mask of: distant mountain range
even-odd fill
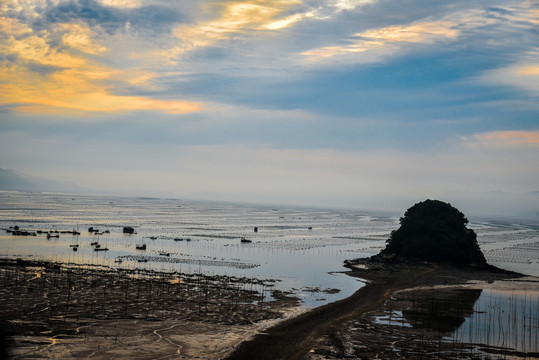
[[[72,182],[64,182],[26,175],[16,170],[0,168],[0,190],[25,191],[47,192],[68,193],[79,193],[100,195],[123,196],[127,196],[134,197],[143,196],[161,198],[175,198],[178,196],[170,192],[162,191],[153,191],[137,189],[130,189],[108,190],[99,191],[92,189],[84,188]]]
[[[89,192],[89,190],[81,187],[71,182],[60,182],[47,179],[29,176],[14,170],[0,168],[0,190],[9,190],[32,191],[41,191],[77,193],[80,192]]]

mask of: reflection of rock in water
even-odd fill
[[[470,317],[473,313],[474,305],[481,295],[482,289],[443,289],[439,290],[430,290],[417,292],[404,293],[399,297],[397,301],[404,301],[409,303],[402,311],[404,319],[414,327],[421,328],[443,332],[451,332],[457,330],[464,322],[466,317]]]

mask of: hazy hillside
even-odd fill
[[[82,192],[86,190],[70,182],[61,182],[29,176],[13,170],[0,168],[0,190],[48,191],[61,192]]]

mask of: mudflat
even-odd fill
[[[348,263],[349,275],[367,279],[367,284],[350,297],[318,308],[291,319],[282,322],[249,340],[242,343],[227,359],[333,359],[356,358],[366,359],[379,358],[389,359],[406,358],[460,358],[469,344],[442,343],[438,333],[419,331],[410,328],[379,325],[374,321],[375,315],[380,313],[389,297],[397,292],[405,290],[430,288],[434,286],[442,286],[449,289],[454,286],[468,284],[471,280],[477,288],[498,281],[519,281],[523,275],[487,266],[478,268],[428,264],[373,264],[367,259],[359,259]],[[539,290],[537,279],[531,279],[526,283]],[[483,349],[495,354],[507,353],[507,350]],[[478,358],[488,358],[483,350]],[[396,342],[403,348],[396,351]],[[513,352],[509,354],[518,357],[519,353]],[[513,283],[518,287],[523,283]],[[420,342],[421,348],[416,347]]]
[[[0,317],[8,358],[93,358],[97,359],[124,358],[151,359],[163,358],[220,359],[233,350],[234,346],[282,318],[293,315],[299,308],[297,299],[272,290],[271,283],[261,285],[258,280],[230,277],[131,271],[119,271],[111,269],[73,266],[46,262],[3,260],[0,265]],[[264,301],[262,293],[254,288],[273,292],[274,301]]]
[[[301,311],[297,299],[290,295],[273,291],[270,283],[260,287],[258,280],[180,274],[121,272],[110,269],[73,267],[65,264],[5,261],[0,261],[0,316],[7,338],[8,358],[84,358],[107,359],[114,358],[161,359],[283,359],[402,358],[404,354],[416,358],[451,358],[462,358],[467,351],[467,344],[439,342],[439,334],[377,323],[374,317],[383,312],[391,296],[404,291],[418,291],[419,296],[432,296],[423,289],[442,288],[450,290],[456,286],[486,287],[501,281],[510,282],[513,287],[529,286],[539,290],[539,279],[523,279],[522,275],[490,267],[466,268],[428,264],[371,264],[367,259],[347,262],[348,274],[366,280],[366,285],[348,298],[308,311]],[[488,358],[485,354],[503,354],[508,349],[482,349],[481,358]],[[273,293],[273,301],[264,301],[263,294],[253,288],[262,288]],[[519,353],[508,354],[518,358]]]

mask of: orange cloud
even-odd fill
[[[228,39],[233,36],[246,31],[255,30],[261,31],[276,30],[288,27],[310,15],[308,14],[299,14],[283,16],[295,5],[300,4],[300,0],[276,0],[270,1],[253,0],[249,1],[230,1],[218,4],[213,3],[203,7],[207,15],[211,20],[202,21],[194,25],[180,25],[175,28],[174,34],[182,43],[164,51],[153,52],[156,55],[163,56],[169,59],[174,59],[189,51],[202,47],[210,46],[219,41]],[[168,60],[174,64],[175,60]]]
[[[516,69],[517,76],[518,75],[523,75],[525,76],[532,75],[536,76],[539,75],[539,65],[526,65],[528,66],[523,66],[519,68]]]
[[[395,26],[378,29],[370,30],[366,32],[354,35],[361,38],[387,42],[408,42],[412,43],[429,42],[439,38],[456,38],[459,34],[458,30],[453,29],[453,23],[445,21],[440,21],[436,22],[423,22],[417,23],[407,26]]]
[[[37,35],[29,27],[13,19],[0,17],[0,33],[4,34],[4,40],[0,45],[0,53],[7,54],[13,61],[0,63],[0,105],[10,105],[19,112],[62,114],[80,114],[96,112],[124,112],[142,110],[151,110],[177,114],[200,111],[201,103],[179,100],[162,100],[136,96],[121,96],[115,94],[110,83],[118,80],[134,71],[123,71],[106,67],[89,58],[85,54],[96,55],[106,52],[107,48],[96,40],[97,36],[89,27],[76,24],[61,24],[51,31],[61,35],[63,50],[58,50],[49,44],[50,33],[43,30]],[[143,73],[131,83],[142,85],[152,77],[150,73]]]
[[[539,147],[539,130],[537,131],[501,131],[491,132],[475,135],[474,138],[482,144],[487,146],[494,147],[530,146],[535,147]]]

